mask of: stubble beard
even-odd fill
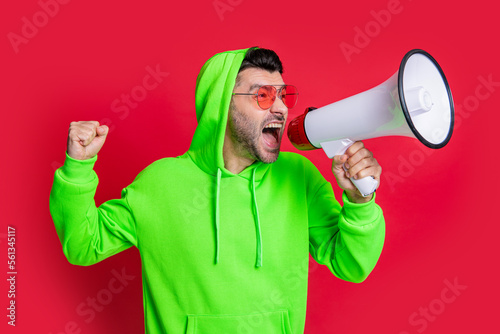
[[[270,119],[266,119],[260,124],[258,124],[247,117],[242,113],[237,110],[232,101],[231,101],[228,119],[229,126],[231,131],[231,136],[234,144],[238,145],[237,150],[243,154],[248,154],[248,157],[264,163],[272,163],[276,161],[279,155],[280,149],[279,145],[276,149],[264,150],[259,147],[259,140],[262,134],[261,132],[265,123],[270,121]],[[272,117],[274,118],[271,120],[283,120],[283,118]],[[281,132],[279,142],[281,142],[281,137],[282,133]]]

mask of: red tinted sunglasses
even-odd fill
[[[289,110],[296,105],[298,98],[298,92],[296,87],[292,85],[282,85],[278,90],[275,86],[269,85],[264,85],[259,87],[257,93],[233,93],[233,95],[253,95],[256,97],[257,103],[260,108],[265,110],[270,108],[274,104],[277,95]]]

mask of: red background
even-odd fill
[[[194,110],[195,79],[203,63],[216,52],[258,45],[276,50],[285,65],[284,80],[297,86],[301,92],[297,110],[310,106],[322,106],[378,85],[396,71],[404,54],[412,48],[423,48],[436,58],[447,76],[457,108],[457,125],[450,144],[435,153],[411,138],[384,138],[365,140],[365,145],[372,150],[384,169],[377,200],[385,212],[387,231],[386,242],[380,261],[370,277],[362,284],[346,283],[334,277],[326,268],[311,264],[306,333],[473,333],[498,331],[498,242],[499,222],[494,209],[498,195],[496,135],[500,86],[486,88],[478,78],[500,82],[498,43],[498,15],[492,0],[461,3],[455,1],[401,0],[394,9],[387,0],[341,1],[293,1],[281,2],[240,0],[170,1],[147,0],[136,2],[87,0],[64,3],[44,21],[41,4],[34,0],[22,0],[6,3],[0,15],[1,55],[2,163],[0,253],[2,278],[7,276],[7,225],[17,227],[16,328],[7,325],[8,287],[4,278],[0,283],[1,331],[12,333],[140,333],[144,331],[140,257],[135,247],[91,267],[72,266],[64,257],[49,212],[48,201],[54,170],[63,163],[69,122],[80,120],[101,120],[113,127],[95,167],[100,179],[96,203],[117,197],[142,169],[157,159],[186,152],[196,125]],[[122,94],[129,94],[156,65],[169,75],[127,114],[115,111],[110,104]],[[113,269],[135,277],[91,319],[76,312],[80,304],[103,294],[113,276]],[[330,181],[334,182],[327,157],[319,151],[305,153]],[[443,303],[441,293],[446,287],[445,280],[464,286],[453,302]],[[23,35],[24,18],[39,25],[23,43],[13,46],[12,35]],[[373,13],[393,9],[389,23],[376,23]],[[357,43],[360,48],[347,59],[339,46]],[[358,29],[369,31],[368,40],[355,40]],[[434,313],[427,319],[417,313],[429,306]],[[285,138],[284,149],[296,151]]]

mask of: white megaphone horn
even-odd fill
[[[343,154],[355,141],[385,136],[403,136],[415,138],[428,147],[435,149],[444,147],[449,141],[453,132],[454,118],[454,107],[452,95],[444,73],[434,58],[423,50],[415,49],[406,53],[397,72],[383,83],[371,89],[320,108],[307,108],[305,113],[292,120],[288,128],[288,136],[293,145],[300,150],[323,149],[329,158]],[[350,179],[365,197],[377,190],[378,183],[372,176],[356,180]]]

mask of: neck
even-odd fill
[[[225,168],[234,174],[238,174],[246,168],[255,162],[254,158],[244,155],[241,149],[239,150],[228,135],[226,132],[226,134],[223,146],[223,156]]]

